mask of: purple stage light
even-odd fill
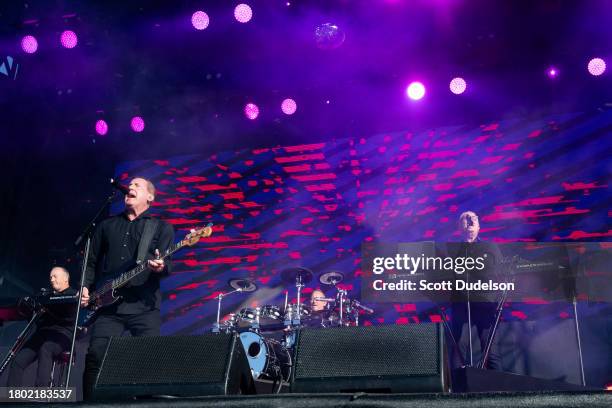
[[[559,74],[559,73],[558,69],[554,67],[549,67],[546,72],[548,77],[552,79],[556,78]]]
[[[452,79],[449,85],[451,92],[457,95],[464,93],[467,87],[467,83],[464,79],[460,77],[455,77],[457,78]]]
[[[425,89],[424,85],[420,82],[414,82],[410,83],[406,90],[407,95],[410,99],[415,100],[419,100],[423,98],[425,94]]]
[[[315,37],[316,46],[321,49],[334,49],[340,47],[344,43],[346,36],[345,32],[337,25],[332,23],[324,23],[315,27],[314,39]]]
[[[106,135],[108,131],[108,126],[106,122],[103,120],[101,119],[96,122],[95,127],[96,133],[102,136]]]
[[[252,103],[247,103],[249,104],[245,105],[244,111],[245,115],[248,119],[254,120],[258,117],[259,113],[259,109],[258,106]]]
[[[136,116],[131,119],[131,124],[130,122],[131,127],[134,132],[139,133],[143,131],[145,127],[145,123],[142,117],[138,116]]]
[[[36,52],[38,47],[38,43],[35,37],[30,35],[27,35],[22,38],[21,42],[21,46],[22,50],[26,53],[31,54]]]
[[[588,66],[588,70],[591,75],[596,76],[602,75],[605,71],[606,70],[606,66],[605,61],[601,58],[594,58],[589,61]]]
[[[191,20],[193,27],[198,30],[203,30],[207,28],[209,24],[209,17],[205,12],[201,11],[197,11],[193,13]]]
[[[291,115],[295,113],[297,109],[297,106],[296,101],[290,98],[286,98],[288,99],[283,100],[281,106],[281,111],[287,115]]]
[[[67,30],[62,33],[60,38],[62,46],[65,48],[71,49],[75,47],[76,47],[78,40],[76,33],[70,30]]]
[[[246,23],[250,21],[253,15],[251,7],[248,5],[243,3],[236,6],[234,10],[234,15],[237,21],[242,23]]]

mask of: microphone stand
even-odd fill
[[[91,242],[91,236],[97,224],[98,220],[111,204],[117,194],[114,190],[113,192],[106,200],[84,230],[79,236],[74,243],[75,247],[79,247],[81,243],[85,240],[85,247],[82,265],[80,285],[77,297],[77,305],[75,319],[73,329],[71,345],[65,388],[68,389],[70,381],[70,377],[73,360],[77,329],[78,329],[79,316],[81,309],[81,298],[83,290],[85,276],[88,260]]]
[[[13,346],[3,361],[0,367],[0,376],[5,370],[9,364],[15,357],[22,348],[30,334],[34,326],[40,318],[46,311],[43,307],[39,307],[35,302],[34,305],[34,312],[31,318],[26,326],[19,335],[16,340]]]

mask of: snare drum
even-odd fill
[[[246,354],[253,378],[256,379],[264,379],[288,382],[291,374],[291,356],[288,350],[278,341],[271,339],[267,339],[257,333],[248,331],[240,334],[240,339]]]
[[[275,325],[282,324],[283,320],[283,316],[279,307],[274,305],[263,305],[260,310],[260,326],[263,327],[273,326]]]
[[[237,326],[242,329],[246,328],[254,330],[258,330],[260,329],[265,330],[272,329],[276,326],[282,326],[283,322],[283,316],[279,307],[272,305],[265,305],[260,308],[243,308],[237,315]]]
[[[258,329],[257,324],[257,308],[243,308],[237,313],[236,318],[236,326],[239,328],[254,328]]]

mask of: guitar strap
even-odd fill
[[[151,243],[159,224],[158,220],[154,218],[148,218],[145,224],[143,234],[140,240],[137,257],[137,263],[141,263],[145,261]]]

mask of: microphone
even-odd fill
[[[129,193],[129,189],[125,186],[121,184],[116,180],[112,178],[110,180],[110,184],[116,189],[123,193],[124,195],[128,195]]]

